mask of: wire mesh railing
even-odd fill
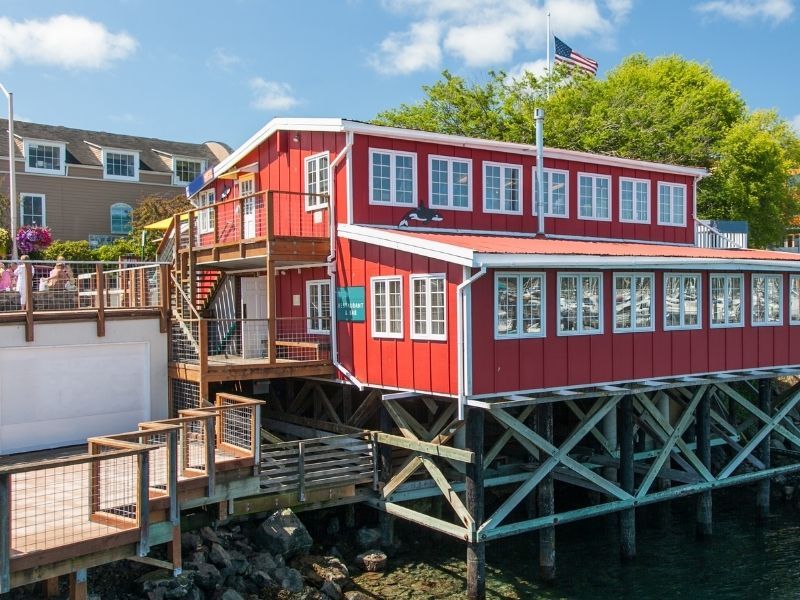
[[[311,318],[307,317],[278,317],[276,321],[276,356],[277,360],[300,361],[324,361],[330,359],[330,318],[326,317]]]

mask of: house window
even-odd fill
[[[685,226],[686,201],[686,186],[681,184],[675,184],[659,183],[658,188],[658,224],[662,225]]]
[[[138,152],[129,152],[118,150],[113,150],[103,149],[104,178],[109,179],[138,180],[139,168],[139,156]]]
[[[417,339],[446,340],[446,287],[444,275],[415,275],[410,277],[411,292],[412,338]]]
[[[45,201],[45,195],[41,194],[20,194],[20,226],[46,226]]]
[[[579,200],[579,218],[601,220],[610,220],[610,196],[609,192],[610,188],[610,178],[606,176],[579,174],[578,178]]]
[[[383,338],[403,338],[402,299],[402,277],[376,277],[371,279],[372,291],[372,329],[374,337]]]
[[[328,193],[329,189],[329,154],[328,152],[311,156],[306,158],[304,162],[305,174],[305,189],[306,195],[305,200],[306,210],[313,210],[326,207],[328,204],[327,197],[322,195]]]
[[[568,172],[562,171],[544,169],[543,173],[544,187],[544,193],[543,212],[545,216],[556,217],[568,217]],[[533,214],[538,215],[537,208],[539,198],[539,188],[536,170],[534,167],[534,201]]]
[[[429,183],[430,195],[429,206],[434,207],[469,210],[471,206],[471,161],[438,156],[429,156]]]
[[[176,185],[188,184],[195,180],[203,171],[205,167],[205,162],[201,160],[173,157],[174,175],[173,183]]]
[[[654,331],[653,310],[653,291],[654,287],[652,274],[614,274],[614,287],[615,309],[614,332]]]
[[[790,324],[795,325],[800,323],[800,275],[790,275]]]
[[[625,178],[620,178],[620,221],[626,222],[643,223],[650,223],[649,209],[650,205],[650,182],[646,180],[640,180]]]
[[[751,322],[753,326],[776,325],[782,325],[782,275],[753,274],[752,279],[752,307]]]
[[[734,327],[743,326],[742,296],[743,284],[743,276],[739,274],[710,274],[710,327]]]
[[[131,220],[131,215],[132,209],[130,205],[123,203],[115,203],[110,207],[111,219],[111,234],[126,234],[130,233],[132,229]]]
[[[495,330],[497,339],[528,337],[541,337],[545,335],[544,320],[544,275],[540,273],[498,273],[495,278]]]
[[[559,322],[559,335],[597,334],[603,332],[602,311],[602,278],[600,274],[570,274],[558,274]]]
[[[416,190],[416,155],[411,153],[398,152],[370,149],[369,153],[370,157],[371,172],[370,195],[369,202],[375,204],[396,204],[412,206],[416,204],[415,196]]]
[[[522,171],[520,165],[515,165],[484,162],[484,212],[518,214],[522,212],[521,204]]]
[[[308,333],[325,334],[330,334],[330,282],[327,280],[313,280],[307,282],[306,296],[307,304],[308,328],[307,326]]]
[[[693,329],[701,327],[700,301],[700,274],[664,274],[664,303],[665,311],[664,329]]]
[[[25,172],[58,175],[65,175],[65,145],[26,140],[23,143],[25,158]]]
[[[197,212],[197,221],[199,234],[208,233],[214,231],[215,227],[215,211],[213,207],[215,200],[215,190],[212,189],[199,192],[197,203],[197,208],[210,207]]]

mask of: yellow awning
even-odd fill
[[[144,226],[144,230],[167,230],[170,226],[173,220],[172,216]],[[181,214],[181,221],[188,221],[188,214]]]

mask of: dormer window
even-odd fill
[[[139,176],[139,153],[135,151],[129,151],[103,148],[102,153],[104,179],[131,180],[138,180]]]
[[[174,185],[187,185],[196,179],[205,169],[205,161],[197,159],[184,158],[180,157],[173,157],[173,181]]]
[[[25,168],[26,172],[56,175],[65,175],[65,144],[32,140],[24,140]]]

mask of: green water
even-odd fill
[[[507,539],[487,545],[487,598],[596,600],[611,599],[781,599],[800,598],[800,510],[773,500],[772,516],[765,526],[754,519],[754,497],[751,490],[741,489],[714,495],[714,536],[710,541],[697,542],[694,531],[694,500],[689,498],[674,502],[669,508],[655,507],[640,509],[637,518],[637,559],[632,563],[622,563],[619,558],[616,516],[611,516],[560,526],[556,530],[558,581],[548,587],[537,581],[537,544],[535,534]],[[390,571],[383,574],[364,574],[355,580],[360,589],[375,598],[400,599],[455,599],[465,597],[464,545],[437,537],[425,531],[403,527],[400,531],[405,549],[390,562]]]

